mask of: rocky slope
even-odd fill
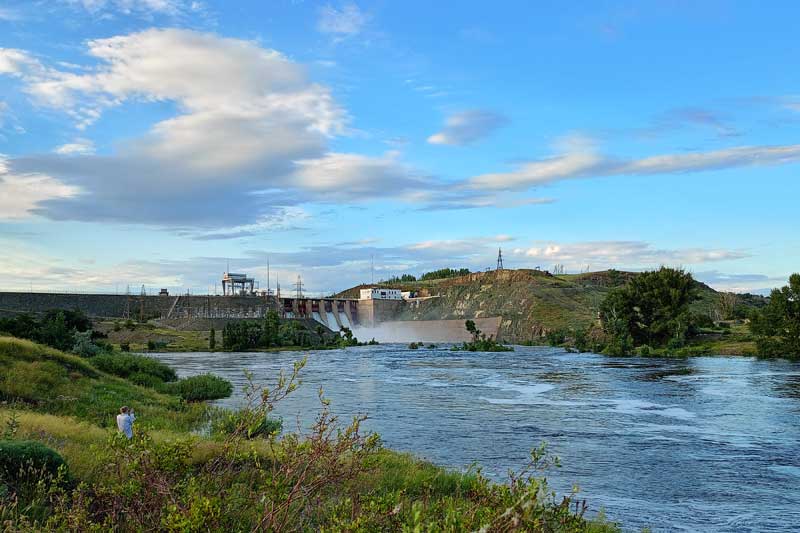
[[[522,269],[474,273],[456,278],[394,284],[390,287],[414,292],[422,298],[410,302],[395,319],[400,320],[428,320],[500,317],[499,339],[509,342],[539,341],[547,331],[555,329],[585,328],[596,323],[600,304],[610,290],[630,280],[636,273],[613,270],[556,276],[544,271]],[[693,306],[696,312],[710,314],[719,300],[719,293],[704,284],[698,283],[700,298]],[[764,298],[749,296],[741,299],[743,305],[759,305]],[[361,285],[344,291],[340,297],[358,297],[358,290],[367,286]]]

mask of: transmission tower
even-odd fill
[[[300,275],[298,273],[296,284],[295,282],[296,293],[296,297],[298,300],[303,298],[303,285],[302,280]]]
[[[498,251],[497,264],[496,271],[500,271],[504,270],[503,264],[502,251],[499,247]]]
[[[140,306],[139,321],[144,324],[145,308],[146,291],[144,283],[141,288],[140,297]]]
[[[123,315],[126,320],[131,318],[130,317],[130,299],[131,301],[130,285],[128,284],[126,288],[126,292],[125,307],[124,314]]]

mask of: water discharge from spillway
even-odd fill
[[[331,330],[335,331],[339,331],[340,328],[336,320],[336,318],[333,311],[326,311],[327,318],[328,322],[328,326]]]

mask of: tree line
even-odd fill
[[[424,273],[417,277],[410,274],[404,274],[400,276],[394,276],[385,281],[387,283],[400,283],[407,282],[426,281],[451,278],[463,276],[470,274],[472,272],[467,268],[454,269],[450,268],[445,268],[437,270]]]
[[[270,310],[262,321],[248,320],[232,321],[226,324],[222,331],[222,347],[226,350],[236,351],[293,346],[313,348],[354,346],[361,344],[349,328],[344,327],[337,333],[328,333],[327,329],[320,324],[316,326],[313,330],[308,328],[305,323],[297,320],[282,320],[276,310]]]
[[[697,283],[689,273],[679,269],[662,267],[636,276],[626,284],[611,291],[600,305],[600,323],[605,337],[601,351],[611,355],[628,355],[637,351],[646,355],[651,349],[677,350],[683,347],[704,328],[714,324],[712,318],[704,314],[692,313],[691,304],[699,298]],[[766,306],[745,311],[735,308],[736,299],[724,294],[720,295],[722,314],[733,316],[746,316],[751,333],[755,336],[758,356],[800,358],[800,274],[793,274],[789,280],[789,285],[773,290]],[[576,334],[576,345],[587,341],[585,333]]]

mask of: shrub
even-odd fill
[[[155,388],[163,384],[163,381],[159,378],[150,374],[142,372],[136,372],[128,376],[128,380],[138,385],[150,388]]]
[[[410,349],[415,350],[419,348],[419,345],[415,342],[411,342],[408,347]]]
[[[103,371],[120,377],[127,378],[134,374],[141,373],[148,374],[165,382],[170,382],[177,381],[177,375],[173,369],[167,365],[153,358],[141,355],[125,353],[126,354],[103,354],[90,359],[90,362],[97,368]]]
[[[190,402],[220,399],[228,397],[231,395],[233,388],[232,384],[228,381],[218,376],[210,374],[203,374],[179,380],[177,382],[165,384],[161,389],[165,392],[177,395]]]
[[[94,343],[91,338],[93,332],[89,331],[81,333],[75,333],[75,343],[72,348],[72,352],[82,357],[89,358],[98,355],[103,351],[101,347]]]
[[[55,451],[36,441],[18,441],[9,440],[0,442],[0,477],[11,480],[16,480],[30,476],[44,473],[56,476],[60,467],[66,468],[66,464],[61,456]]]
[[[149,351],[153,351],[162,350],[166,348],[168,343],[161,341],[148,340],[147,343],[147,348]]]
[[[123,352],[130,352],[130,343],[125,342],[120,344],[120,350]]]
[[[283,427],[282,420],[263,415],[258,410],[246,408],[232,412],[226,412],[220,417],[212,423],[212,431],[216,434],[225,436],[236,435],[249,439],[262,438],[266,438],[272,435],[276,435],[281,432]]]
[[[546,333],[546,337],[549,345],[554,347],[563,345],[566,341],[566,331],[558,329],[560,330],[551,330]]]

